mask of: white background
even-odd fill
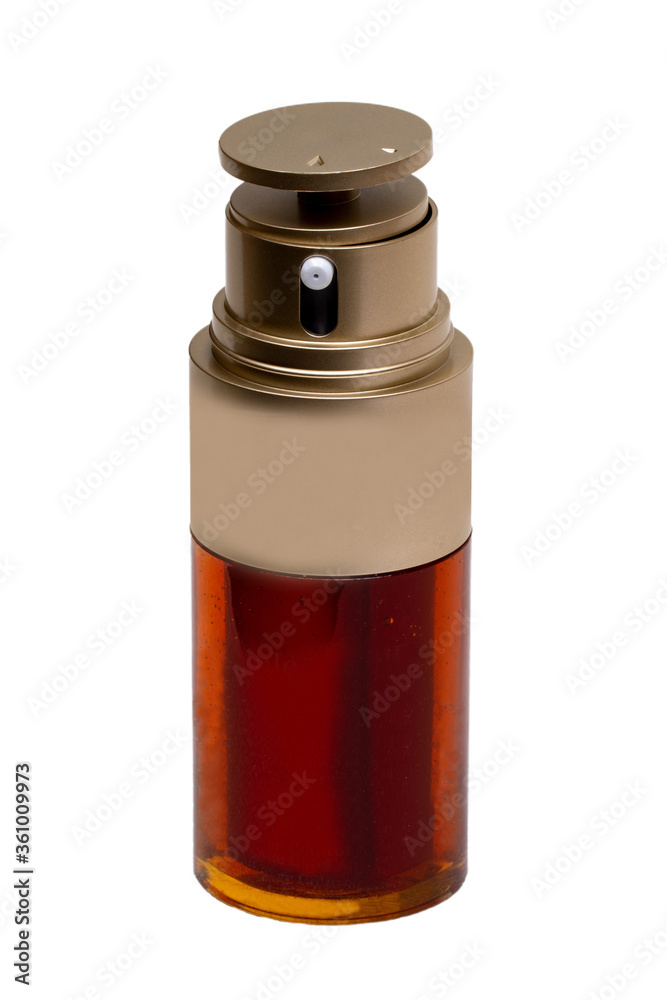
[[[356,998],[489,997],[653,1000],[664,993],[667,974],[665,731],[665,371],[665,95],[664,12],[651,0],[582,0],[558,21],[547,1],[411,0],[363,47],[367,21],[387,3],[239,0],[234,4],[164,0],[72,0],[45,20],[35,0],[5,0],[2,9],[1,209],[3,514],[0,540],[3,661],[0,881],[0,976],[14,997],[25,993],[12,979],[13,764],[28,759],[34,770],[33,998],[52,1000],[88,996]],[[226,907],[203,892],[191,875],[190,645],[186,346],[209,318],[211,299],[222,283],[224,208],[231,186],[211,188],[198,215],[186,211],[218,168],[216,138],[229,123],[259,110],[312,100],[361,100],[404,107],[426,118],[439,133],[434,160],[421,173],[440,209],[440,279],[453,292],[455,320],[476,345],[475,422],[481,443],[475,465],[471,764],[483,774],[471,800],[470,875],[462,891],[443,905],[404,920],[338,929],[316,955],[308,927],[260,919]],[[70,513],[62,497],[119,446],[124,463]],[[134,793],[94,835],[77,844],[76,828],[128,779]],[[98,147],[59,179],[55,166],[105,116],[114,126]],[[100,656],[86,646],[91,632],[111,626],[126,601],[143,610]],[[115,268],[132,279],[90,323],[79,304],[104,290]],[[35,707],[63,668],[88,648],[90,664],[48,704]],[[120,979],[97,972],[124,954],[135,933],[151,942]],[[161,400],[176,407],[136,448],[133,429]],[[164,78],[129,114],[117,108],[151,68]],[[171,732],[184,741],[146,781],[137,777]],[[306,964],[282,989],[274,971],[298,953]],[[41,366],[37,358],[72,321],[79,330]],[[567,686],[602,644],[591,680]],[[479,957],[453,987],[461,954],[470,946]],[[595,316],[565,359],[557,349],[591,318]],[[508,414],[500,430],[483,432],[491,409]],[[501,767],[493,761],[503,740],[518,749]],[[588,847],[576,864],[563,857],[585,835]],[[581,514],[561,530],[554,523],[575,502]],[[541,555],[527,553],[551,524]],[[572,181],[560,190],[554,180],[566,169]]]

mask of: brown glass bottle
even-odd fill
[[[195,737],[195,845],[197,877],[212,894],[237,907],[283,919],[327,923],[389,919],[431,906],[457,891],[465,878],[468,702],[469,542],[438,563],[390,575],[328,580],[287,576],[253,570],[223,560],[193,541],[195,628],[194,699]]]
[[[350,923],[399,917],[438,903],[460,888],[466,873],[469,571],[472,345],[452,323],[449,301],[437,282],[437,207],[414,174],[433,153],[429,124],[407,112],[375,105],[333,102],[266,111],[230,126],[219,139],[222,165],[242,183],[232,192],[226,213],[226,283],[214,299],[212,321],[190,344],[191,522],[194,555],[195,828],[197,877],[210,894],[252,913],[303,922]]]

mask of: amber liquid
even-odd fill
[[[394,918],[438,903],[460,888],[466,872],[469,592],[469,542],[440,562],[386,576],[326,580],[265,573],[225,561],[193,542],[194,600],[195,850],[197,877],[208,891],[231,905],[279,919],[327,923],[345,923]]]

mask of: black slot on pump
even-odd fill
[[[328,258],[320,256],[311,256],[303,261],[300,272],[300,321],[303,328],[311,335],[321,337],[328,335],[334,330],[338,321],[338,295],[337,272],[334,263]]]

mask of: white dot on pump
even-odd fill
[[[313,256],[305,260],[302,265],[300,275],[303,283],[308,289],[319,290],[326,289],[331,283],[334,277],[335,269],[333,262],[327,258],[318,256]]]

